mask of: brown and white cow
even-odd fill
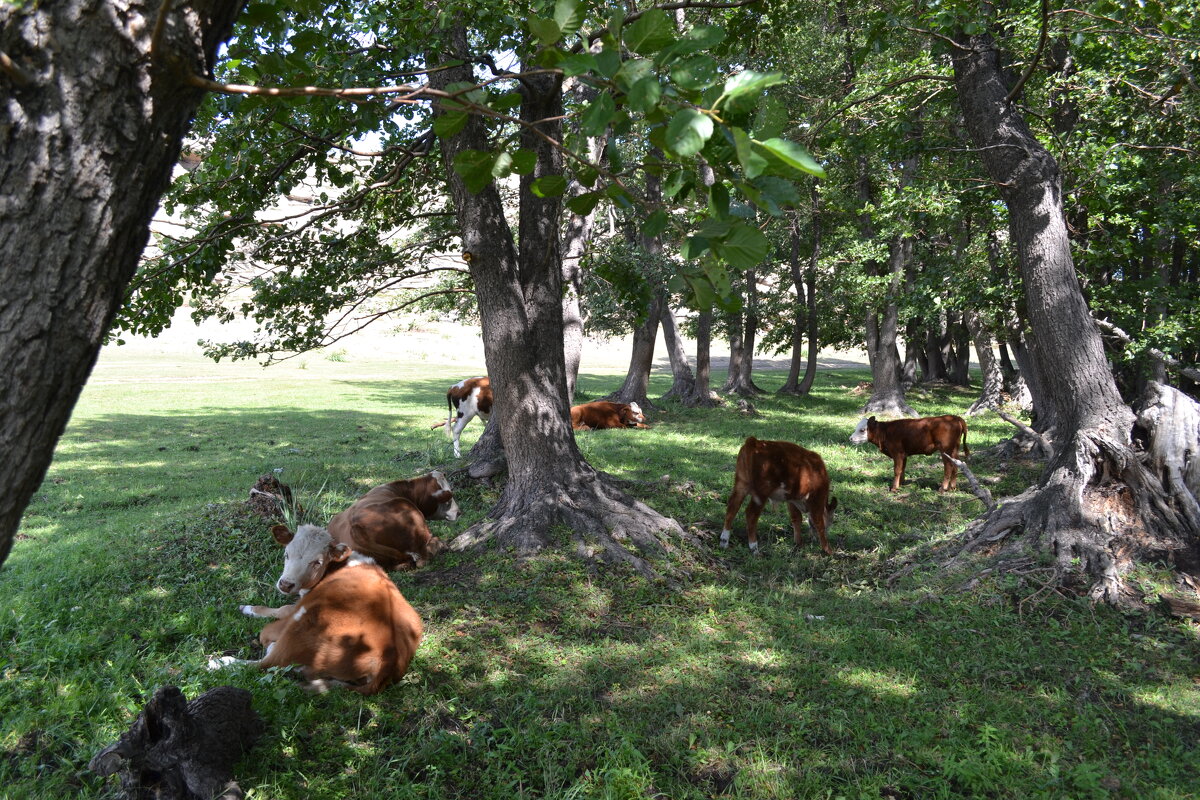
[[[356,552],[372,558],[385,570],[408,569],[423,566],[444,547],[443,542],[431,534],[426,519],[456,519],[460,513],[451,489],[443,474],[436,471],[428,475],[408,480],[400,480],[375,487],[328,521],[327,533],[334,542],[344,544]],[[293,544],[285,554],[284,576],[293,576],[302,565],[291,553],[299,547]],[[286,526],[278,525],[271,530],[274,536],[282,545],[292,541],[292,534]],[[289,591],[281,585],[280,591]]]
[[[927,455],[938,451],[957,459],[960,441],[965,458],[971,454],[966,442],[967,426],[964,419],[956,414],[912,419],[908,418],[889,421],[877,421],[874,416],[861,420],[849,440],[857,444],[868,442],[876,444],[880,451],[894,460],[894,476],[890,491],[895,492],[900,488],[908,455]],[[958,469],[951,460],[943,458],[944,466],[943,478],[939,491],[956,490]]]
[[[761,441],[748,436],[739,452],[736,464],[733,490],[729,498],[720,543],[722,548],[728,547],[732,524],[745,498],[751,497],[745,513],[749,549],[757,552],[757,521],[768,501],[786,503],[793,529],[795,545],[803,542],[803,511],[807,510],[812,527],[824,552],[832,556],[826,533],[838,501],[830,495],[830,484],[825,464],[819,454],[786,441]]]
[[[261,669],[298,665],[309,687],[323,692],[331,681],[365,695],[375,694],[404,675],[423,635],[422,620],[381,567],[370,559],[331,539],[325,529],[303,524],[294,538],[284,544],[290,549],[297,539],[304,539],[306,569],[295,583],[285,583],[282,576],[277,586],[286,593],[300,592],[298,603],[277,608],[243,605],[239,609],[249,616],[275,619],[260,632],[260,641],[267,650],[258,661],[246,661],[226,656],[209,661],[210,670],[238,663],[252,664]]]
[[[491,411],[494,397],[489,378],[481,376],[463,380],[449,388],[447,392],[448,416],[446,423],[446,430],[453,442],[453,450],[455,457],[460,457],[460,433],[475,416],[479,416],[486,425]]]
[[[647,429],[646,419],[637,403],[626,404],[607,401],[595,401],[571,407],[570,412],[573,430],[628,428]]]

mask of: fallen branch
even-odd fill
[[[951,456],[943,452],[941,454],[944,461],[954,464],[966,477],[971,488],[972,493],[983,502],[989,512],[996,507],[996,503],[992,497],[989,490],[981,485],[964,461]]]
[[[997,409],[996,413],[1003,419],[1018,428],[1021,432],[1034,439],[1038,444],[1040,449],[1047,461],[1053,460],[1054,456],[1053,448],[1049,441],[1041,434],[1013,417]]]

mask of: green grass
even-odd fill
[[[651,411],[653,430],[580,433],[581,448],[595,465],[631,483],[635,495],[682,522],[702,543],[686,551],[684,588],[676,592],[617,568],[594,571],[556,550],[520,563],[504,552],[445,553],[423,570],[393,576],[426,622],[427,636],[403,682],[374,697],[303,694],[287,674],[205,670],[206,657],[223,651],[256,658],[259,622],[237,614],[237,604],[271,602],[281,557],[264,524],[241,506],[258,475],[276,469],[318,516],[335,512],[371,485],[453,463],[446,434],[428,427],[443,415],[445,387],[474,371],[419,364],[394,367],[342,355],[272,368],[192,364],[175,379],[160,359],[131,357],[103,367],[84,394],[0,578],[0,796],[11,799],[115,796],[115,787],[86,771],[87,759],[121,733],[154,687],[172,682],[191,696],[225,682],[250,689],[268,732],[235,773],[254,798],[953,798],[1185,798],[1200,795],[1200,647],[1195,626],[1089,606],[1017,581],[984,582],[969,592],[948,591],[965,578],[923,575],[889,588],[887,560],[953,536],[981,507],[968,492],[939,495],[940,462],[914,457],[903,492],[889,496],[890,460],[847,441],[864,398],[852,392],[866,371],[822,371],[811,398],[755,398],[760,417],[745,417],[732,409]],[[730,550],[715,548],[737,448],[750,435],[796,441],[823,454],[840,504],[830,531],[835,557],[824,557],[811,538],[796,550],[783,509],[768,510],[760,526],[763,556],[748,555],[740,515]],[[969,421],[973,468],[998,496],[1018,492],[1037,471],[1019,463],[1004,473],[984,451],[1010,433],[1005,422],[987,418]],[[445,539],[483,517],[499,489],[464,484],[459,522],[433,524]],[[940,389],[908,398],[923,413],[961,412],[974,398],[969,392]],[[580,391],[597,397],[617,387],[619,376],[584,375]],[[483,429],[475,422],[463,436],[464,452]],[[758,381],[772,390],[783,376],[765,372]],[[652,395],[670,384],[656,375]]]

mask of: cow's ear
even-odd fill
[[[875,416],[872,416],[868,418],[868,422],[873,424],[877,421]]]
[[[329,550],[330,556],[330,560],[334,562],[338,562],[347,560],[351,552],[350,548],[345,543],[336,543],[331,545]]]
[[[272,527],[271,532],[274,539],[281,545],[285,546],[292,541],[294,534],[286,525],[279,524]]]

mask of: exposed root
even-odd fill
[[[609,564],[627,564],[644,577],[653,580],[663,578],[648,561],[678,551],[672,537],[687,537],[677,521],[660,514],[619,489],[611,479],[595,474],[587,478],[542,487],[534,493],[515,498],[505,497],[493,512],[498,519],[473,526],[451,541],[450,548],[460,551],[482,547],[492,543],[501,547],[511,547],[520,555],[530,555],[552,544],[552,528],[561,525],[569,529],[575,552],[587,561],[599,560]]]

